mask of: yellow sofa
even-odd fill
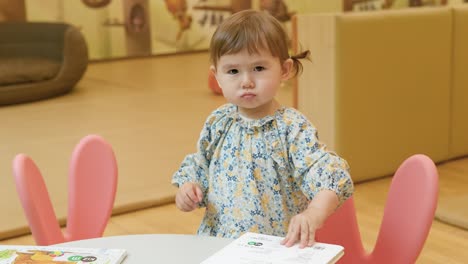
[[[355,13],[323,14],[303,14],[295,16],[293,23],[294,40],[296,50],[310,49],[312,62],[304,62],[304,72],[296,81],[296,107],[307,115],[318,128],[320,138],[350,163],[352,178],[357,182],[393,174],[400,163],[412,154],[423,153],[438,162],[468,154],[468,124],[465,120],[468,113],[468,75],[462,73],[468,66],[468,34],[462,34],[468,27],[468,8],[462,7],[425,8]]]

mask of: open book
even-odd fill
[[[335,263],[344,253],[344,247],[337,245],[320,243],[316,243],[311,247],[300,249],[298,244],[288,248],[280,244],[283,237],[272,236],[254,233],[246,233],[201,263],[202,264],[268,264],[307,264],[311,263],[316,264],[328,264]]]
[[[0,264],[20,264],[25,263],[32,264],[36,263],[49,264],[53,263],[68,264],[120,264],[126,256],[126,250],[122,249],[110,249],[61,247],[51,246],[32,246],[0,245]]]

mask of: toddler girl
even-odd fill
[[[353,186],[346,161],[326,149],[325,145],[318,140],[316,128],[298,110],[281,106],[274,98],[282,82],[301,72],[302,66],[299,60],[308,56],[308,51],[289,57],[287,35],[279,22],[266,12],[246,10],[233,14],[218,27],[211,40],[210,48],[212,64],[211,68],[228,103],[217,109],[207,118],[198,143],[198,151],[186,157],[173,177],[172,183],[179,188],[176,197],[176,206],[183,211],[191,211],[199,207],[206,207],[204,218],[198,230],[198,234],[235,238],[248,231],[285,237],[282,243],[288,247],[300,241],[300,248],[314,244],[315,232],[337,207],[353,194]]]

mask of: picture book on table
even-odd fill
[[[205,260],[201,264],[281,264],[331,264],[336,262],[344,253],[344,248],[339,245],[320,243],[316,243],[310,247],[300,249],[298,243],[290,248],[280,244],[284,237],[273,236],[255,233],[246,233],[232,242]]]
[[[10,245],[0,245],[0,264],[63,264],[120,264],[126,256],[126,249],[83,248],[46,246],[32,246]]]

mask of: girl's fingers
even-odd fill
[[[299,219],[300,223],[297,223],[298,220],[293,218],[288,229],[288,232],[284,240],[281,241],[281,244],[288,247],[293,246],[297,242],[299,242],[299,248],[303,248],[312,246],[315,242],[315,231],[312,225],[310,225],[306,219]]]
[[[197,199],[197,203],[200,203],[202,201],[203,197],[203,193],[201,189],[197,184],[195,187],[195,192]]]
[[[196,195],[194,190],[192,189],[191,189],[186,192],[186,202],[187,204],[191,204],[192,205],[197,203],[198,201],[197,195]]]
[[[301,226],[299,225],[294,228],[293,229],[291,233],[291,238],[286,245],[288,247],[290,247],[294,245],[300,238]]]
[[[303,221],[301,224],[300,241],[300,248],[302,248],[306,247],[309,241],[309,229],[307,221]]]
[[[187,211],[187,209],[183,198],[182,198],[180,193],[179,192],[176,196],[176,205],[178,208],[179,209],[183,211]]]
[[[190,211],[196,208],[196,203],[193,202],[187,195],[187,193],[182,192],[177,195],[176,196],[176,204],[179,209],[186,212],[189,211]]]
[[[315,243],[315,230],[313,230],[309,229],[309,240],[307,246],[310,247]]]
[[[178,196],[178,200],[177,198],[176,203],[179,209],[183,211],[188,211],[188,207],[185,201],[185,199],[180,196]]]
[[[194,183],[184,183],[180,188],[176,195],[176,205],[180,210],[185,211],[191,211],[197,208],[198,208],[199,204],[202,200],[203,198],[203,194],[201,189],[199,185]]]
[[[203,194],[199,185],[197,184],[191,184],[187,186],[184,191],[186,192],[187,196],[195,205],[201,202],[203,197]]]
[[[290,247],[294,245],[298,239],[299,237],[300,229],[300,225],[296,225],[294,219],[295,218],[293,218],[288,229],[288,233],[282,244],[286,246],[286,247]]]

